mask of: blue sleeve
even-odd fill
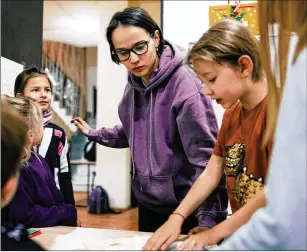
[[[215,249],[220,250],[307,250],[307,238],[306,217],[307,209],[306,190],[307,192],[306,155],[307,151],[306,144],[307,137],[306,132],[307,96],[307,92],[306,88],[307,84],[306,72],[307,66],[306,62],[307,48],[301,54],[297,61],[288,75],[283,94],[275,136],[273,150],[266,188],[265,188],[267,203],[266,207],[258,210],[247,224],[243,226],[234,234],[220,246]]]

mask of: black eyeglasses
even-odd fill
[[[116,54],[121,62],[124,61],[128,60],[130,57],[130,55],[131,51],[137,55],[141,55],[145,54],[148,50],[148,44],[152,36],[151,34],[148,40],[149,41],[142,41],[138,42],[130,49],[120,49],[112,53],[115,54]]]

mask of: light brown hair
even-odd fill
[[[292,33],[295,32],[298,38],[292,64],[295,62],[299,54],[307,45],[307,2],[305,1],[269,0],[271,1],[258,1],[259,7],[259,27],[261,38],[261,54],[263,61],[268,83],[268,106],[267,125],[264,140],[265,145],[274,135],[281,98],[285,82],[288,62],[289,49],[289,45]],[[274,27],[271,25],[275,23],[278,25],[278,49],[273,46],[270,46],[270,35],[272,35]],[[274,75],[272,72],[271,65],[272,61],[270,52],[273,50],[275,54]]]
[[[253,65],[252,79],[255,83],[263,78],[263,73],[262,62],[260,56],[260,49],[259,42],[247,27],[246,27],[236,21],[226,20],[216,24],[207,31],[203,35],[192,48],[188,55],[188,62],[191,63],[196,59],[202,59],[207,61],[216,62],[220,64],[228,64],[233,67],[237,68],[239,65],[238,60],[243,55],[247,55],[251,58]]]
[[[32,98],[26,97],[11,97],[3,95],[1,95],[1,100],[7,104],[11,107],[15,109],[28,125],[28,129],[37,132],[38,126],[39,128],[42,124],[42,113],[40,108],[38,104]],[[28,160],[31,154],[31,147],[29,141],[28,141],[22,161],[24,163]]]
[[[52,94],[53,92],[53,86],[51,81],[47,73],[42,69],[35,66],[31,67],[31,68],[23,70],[16,78],[14,88],[14,94],[16,97],[17,93],[19,93],[23,94],[24,92],[24,90],[28,82],[31,78],[43,76],[46,78],[49,83],[51,91]]]
[[[16,176],[19,167],[22,161],[22,157],[24,153],[24,148],[27,142],[27,137],[28,127],[26,123],[20,115],[13,109],[8,106],[5,101],[1,101],[1,188],[3,188],[6,183],[11,177]]]

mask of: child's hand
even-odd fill
[[[83,135],[88,136],[89,131],[91,128],[84,120],[79,117],[78,117],[71,119],[71,123],[74,123],[75,125]]]
[[[181,217],[177,215],[171,215],[167,221],[151,236],[143,248],[143,250],[167,250],[170,245],[179,237],[183,221],[182,217]]]
[[[194,235],[203,231],[208,230],[210,229],[208,227],[204,227],[198,226],[200,227],[196,227],[190,230],[190,233],[189,231],[188,236]]]
[[[218,242],[214,237],[212,230],[208,229],[194,235],[190,235],[188,239],[187,239],[182,243],[178,249],[179,250],[203,250],[205,246],[212,245],[216,245]]]

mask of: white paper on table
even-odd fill
[[[142,250],[147,241],[150,237],[151,236],[139,235],[135,234],[132,238],[125,238],[109,239],[102,241],[102,243],[98,245],[98,246],[94,248],[88,244],[86,244],[92,248],[89,249],[98,250]],[[183,242],[182,241],[178,241],[173,243],[172,243],[167,250],[170,251],[176,250]],[[204,247],[204,250],[209,250],[214,248],[218,246],[214,245],[210,246],[209,245]]]
[[[86,235],[85,236],[85,232],[78,228],[73,231],[67,234],[57,236],[53,244],[48,250],[91,250],[91,248],[86,244],[88,243],[90,244],[96,240],[94,239],[90,239],[90,237]]]
[[[145,235],[139,235],[135,234],[132,238],[126,238],[110,239],[104,240],[100,247],[95,249],[110,250],[142,250],[147,241],[150,237],[151,236]],[[175,242],[167,249],[170,250],[174,250],[178,247],[179,247],[182,242]]]
[[[146,243],[150,236],[146,235],[137,235],[137,234],[132,237],[127,238],[123,237],[124,238],[118,238],[102,240],[98,239],[94,236],[88,236],[84,233],[77,229],[72,232],[68,234],[62,235],[57,236],[54,244],[47,250],[141,250]],[[175,250],[182,242],[175,242],[170,246],[168,250]]]

